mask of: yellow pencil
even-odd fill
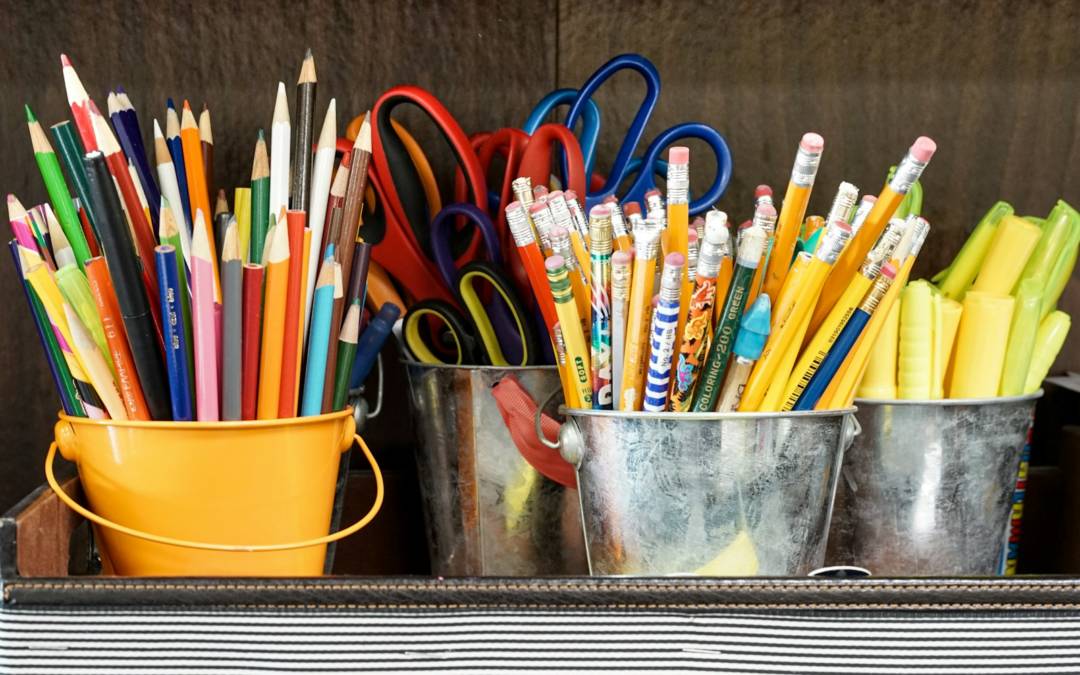
[[[572,381],[572,391],[565,392],[568,404],[572,401],[580,408],[592,408],[592,385],[589,350],[581,329],[580,318],[572,294],[570,282],[563,257],[556,255],[546,259],[545,265],[547,276],[559,321],[566,352],[569,376]]]
[[[286,300],[290,261],[288,231],[284,218],[280,218],[273,230],[266,262],[262,340],[257,415],[257,419],[276,419],[278,414]]]
[[[238,228],[238,240],[241,251],[242,263],[249,263],[249,255],[251,224],[251,187],[236,187],[234,194],[234,207]]]
[[[65,304],[63,308],[70,333],[73,339],[70,345],[78,358],[95,391],[113,420],[128,420],[126,410],[112,374],[100,350],[79,317],[69,305]]]
[[[635,230],[635,259],[633,265],[632,282],[628,310],[628,323],[625,335],[626,342],[622,372],[622,385],[618,400],[618,409],[625,411],[640,410],[643,402],[645,374],[648,356],[648,337],[656,262],[660,231],[651,219]]]
[[[675,252],[680,253],[684,260],[688,260],[689,244],[689,149],[684,146],[674,146],[669,149],[667,183],[667,246],[664,254]],[[680,302],[675,335],[681,338],[686,321],[690,297],[693,293],[694,281],[689,274],[689,266],[684,264],[680,289]]]
[[[819,166],[824,144],[823,138],[817,133],[806,133],[801,139],[787,189],[782,204],[776,228],[772,253],[763,282],[762,291],[774,299],[778,296],[788,271],[796,240],[802,225],[811,192]]]

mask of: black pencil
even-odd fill
[[[88,189],[97,223],[100,242],[113,283],[140,384],[152,419],[171,420],[171,406],[167,386],[163,356],[135,253],[135,247],[110,173],[101,152],[95,151],[86,155],[83,160],[86,169]]]
[[[291,197],[290,204],[292,210],[308,211],[309,205],[312,162],[313,128],[317,80],[312,52],[308,48],[303,61],[297,84],[294,142],[292,153]]]

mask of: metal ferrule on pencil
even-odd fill
[[[684,204],[689,202],[689,163],[669,163],[667,177],[667,200],[668,204]]]
[[[576,258],[573,253],[569,233],[567,229],[563,226],[556,226],[550,231],[551,250],[554,255],[563,256],[567,270],[576,271],[578,266]]]
[[[644,260],[654,259],[656,257],[660,234],[660,228],[656,222],[651,219],[646,219],[641,226],[635,229],[635,246],[636,258]]]
[[[893,282],[893,277],[884,275],[879,275],[859,306],[860,310],[872,315]]]
[[[770,210],[760,208],[755,210],[752,221],[752,226],[760,226],[765,231],[767,235],[772,235],[775,230],[777,219],[776,209]]]
[[[628,300],[631,288],[632,271],[632,264],[620,265],[612,265],[611,281],[613,301],[624,301]]]
[[[665,210],[665,206],[663,198],[658,190],[649,192],[645,194],[646,206],[646,212],[650,218],[654,212],[661,212]],[[669,164],[669,171],[671,167]]]
[[[889,187],[898,194],[907,194],[911,187],[920,177],[928,163],[918,161],[909,151],[905,156],[899,165],[893,177],[889,183]]]
[[[882,266],[888,262],[904,235],[907,226],[905,220],[895,218],[890,221],[873,247],[868,253],[860,269],[860,273],[867,278],[872,279],[876,278],[880,273]]]
[[[717,231],[714,236],[710,236],[711,232],[707,234],[706,238],[699,250],[697,264],[697,278],[711,279],[716,277],[723,259],[726,254],[727,237],[718,233],[723,232],[726,236],[726,229]]]
[[[851,237],[851,229],[842,221],[835,221],[828,224],[814,255],[818,259],[831,265],[836,262]]]
[[[866,220],[869,214],[872,210],[876,200],[872,199],[865,199],[860,202],[850,223],[853,235],[857,234]]]
[[[520,202],[516,202],[507,206],[505,210],[508,226],[514,239],[515,243],[518,247],[522,247],[530,245],[535,242],[535,237],[525,209]]]
[[[605,201],[605,205],[609,207],[611,212],[611,220],[614,237],[617,238],[628,235],[626,221],[621,206],[615,197]]]
[[[547,203],[555,226],[564,228],[569,231],[575,227],[564,193],[560,192],[550,194]]]
[[[838,220],[851,223],[855,211],[859,193],[857,186],[847,182],[841,182],[839,186],[829,211],[825,222],[828,223]],[[856,226],[852,225],[853,232]]]
[[[931,227],[928,221],[924,218],[920,216],[914,216],[914,223],[910,226],[915,228],[913,233],[912,244],[909,256],[916,256],[920,253],[921,249],[927,238]]]
[[[589,236],[589,250],[591,254],[610,254],[612,249],[613,234],[610,211],[607,206],[594,208],[590,213]]]
[[[588,225],[581,205],[577,199],[566,196],[565,201],[573,220],[575,226],[579,233],[584,237],[588,237]]]
[[[800,187],[811,187],[814,183],[820,162],[821,158],[821,152],[811,152],[804,148],[800,145],[795,158],[790,179],[792,183]]]
[[[551,250],[550,231],[555,224],[550,208],[546,206],[546,201],[543,209],[534,205],[530,210],[530,216],[544,250]]]
[[[664,303],[679,302],[681,291],[681,281],[683,266],[682,264],[676,265],[665,264],[663,269],[659,294],[660,301]]]
[[[511,186],[516,200],[526,209],[531,206],[534,200],[532,189],[531,179],[526,176],[516,178],[512,181]]]

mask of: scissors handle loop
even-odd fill
[[[483,347],[491,364],[497,366],[507,366],[511,365],[526,366],[535,360],[536,347],[532,332],[526,318],[525,311],[509,283],[501,273],[488,263],[478,261],[469,264],[462,268],[458,284],[459,293],[476,328],[476,335]],[[489,313],[489,307],[481,300],[475,285],[480,280],[490,285],[501,298],[513,320],[513,328],[520,341],[521,360],[517,363],[511,364],[505,356]]]
[[[448,288],[454,288],[458,281],[459,276],[450,244],[454,231],[454,222],[457,217],[462,217],[473,223],[480,232],[489,261],[495,264],[502,264],[500,244],[495,228],[487,214],[473,204],[455,203],[445,207],[437,214],[431,224],[432,250],[434,260],[441,277]]]
[[[720,133],[708,125],[697,123],[685,123],[671,127],[657,136],[649,146],[641,159],[634,182],[625,195],[624,199],[640,202],[644,202],[644,193],[656,187],[655,172],[644,170],[648,167],[659,167],[662,163],[666,174],[666,164],[661,159],[662,153],[670,146],[681,139],[694,138],[704,141],[713,152],[716,163],[715,177],[711,186],[699,197],[690,201],[690,215],[697,215],[707,210],[719,200],[730,182],[732,171],[732,158],[726,141]],[[610,193],[605,190],[595,196],[601,200],[614,193],[614,188]]]
[[[561,146],[570,170],[565,175],[565,183],[563,189],[571,189],[584,196],[587,186],[587,174],[584,170],[582,152],[578,140],[569,128],[561,124],[549,123],[539,127],[532,136],[519,165],[518,174],[529,177],[534,185],[549,185],[551,170],[551,161],[555,145]]]
[[[572,106],[578,97],[578,90],[571,88],[563,88],[554,91],[545,96],[534,108],[522,128],[525,133],[532,135],[555,109],[563,105]],[[600,129],[600,113],[597,104],[590,98],[585,101],[581,115],[583,123],[579,141],[584,156],[594,155]],[[574,125],[568,124],[571,129]]]

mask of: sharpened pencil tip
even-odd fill
[[[183,102],[183,109],[186,111],[191,111],[191,107],[189,101],[185,99]]]
[[[309,59],[313,58],[312,48],[308,47],[305,52],[305,56],[304,57],[305,59]]]
[[[72,67],[71,61],[67,55],[62,53],[60,56],[62,67]]]
[[[24,108],[28,124],[29,123],[33,123],[37,122],[37,120],[28,104],[24,104]]]
[[[175,104],[172,98],[170,97],[168,98],[167,99],[167,108],[175,111]]]
[[[257,140],[265,141],[265,133],[263,129],[259,127],[257,134]]]

